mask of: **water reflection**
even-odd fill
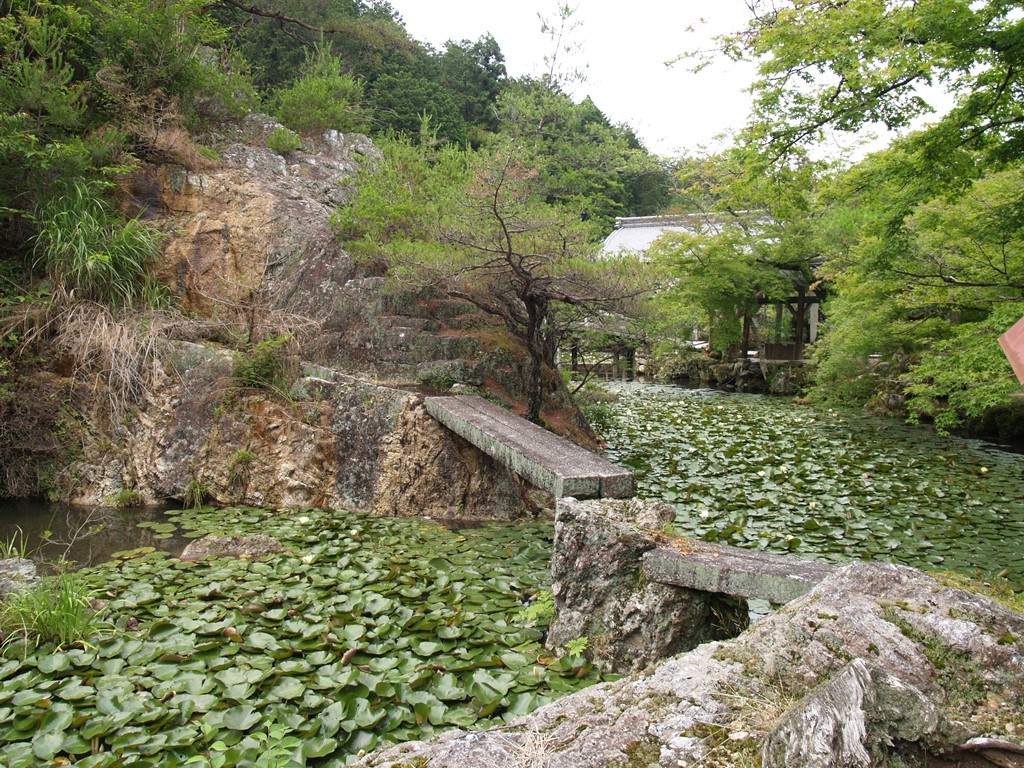
[[[23,539],[28,556],[49,561],[65,558],[83,566],[106,561],[113,552],[149,546],[179,555],[189,540],[177,535],[158,534],[150,528],[139,528],[138,524],[145,521],[166,522],[166,510],[149,508],[113,509],[67,505],[28,500],[0,501],[0,541],[20,543]]]

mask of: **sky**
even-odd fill
[[[588,95],[614,123],[628,123],[652,153],[672,157],[723,148],[727,143],[715,137],[741,129],[750,109],[750,96],[745,91],[754,76],[753,66],[721,60],[695,75],[686,61],[669,67],[665,64],[688,51],[709,48],[715,35],[743,29],[751,15],[744,0],[619,0],[568,0],[576,9],[570,20],[579,23],[566,42],[581,45],[570,65],[585,68],[586,80],[570,89],[577,101]],[[542,33],[539,15],[557,22],[559,0],[391,0],[411,36],[442,50],[446,40],[476,40],[489,31],[500,45],[510,76],[541,75],[545,70],[544,57],[555,49],[552,40]]]

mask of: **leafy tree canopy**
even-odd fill
[[[542,375],[545,367],[554,368],[557,346],[569,323],[623,305],[649,286],[638,286],[642,271],[630,260],[604,261],[595,258],[597,242],[593,225],[580,219],[573,210],[546,201],[540,173],[530,166],[530,152],[514,142],[504,142],[480,152],[458,152],[444,147],[439,154],[401,139],[385,146],[386,163],[378,171],[361,174],[353,206],[338,213],[342,239],[354,240],[346,246],[367,257],[382,258],[393,274],[465,300],[502,322],[527,350],[531,361],[528,392],[529,417],[538,419],[543,401]]]
[[[776,157],[796,146],[819,138],[826,127],[851,132],[876,122],[892,129],[909,127],[916,118],[934,111],[922,94],[918,87],[937,84],[955,97],[955,107],[924,133],[928,141],[944,146],[962,146],[1005,159],[1018,157],[1024,149],[1024,72],[1020,69],[1024,52],[1024,23],[1015,0],[933,0],[924,3],[899,0],[788,0],[782,3],[753,0],[754,19],[745,30],[721,39],[723,50],[735,58],[750,58],[758,62],[760,77],[753,85],[756,118],[748,136]]]
[[[810,241],[824,261],[821,273],[835,293],[826,307],[829,327],[818,349],[818,393],[829,399],[872,403],[950,428],[1007,404],[1015,383],[995,340],[1024,310],[1021,274],[1020,170],[1024,155],[1024,82],[1021,66],[1024,49],[1024,24],[1018,3],[1005,0],[938,0],[921,4],[894,0],[788,0],[779,4],[754,0],[754,18],[745,30],[721,38],[721,49],[733,57],[756,60],[760,75],[753,87],[756,111],[740,142],[751,153],[750,174],[772,173],[774,168],[800,166],[800,149],[821,139],[827,130],[854,132],[878,124],[901,130],[933,111],[921,86],[935,86],[949,93],[953,107],[929,125],[905,136],[811,193]]]

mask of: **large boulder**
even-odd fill
[[[222,536],[209,534],[188,544],[180,555],[180,560],[193,561],[209,557],[230,557],[250,559],[260,559],[285,551],[283,545],[276,539],[268,535],[258,534],[247,536]]]
[[[594,768],[637,766],[740,766],[842,768],[865,766],[1024,766],[1024,616],[992,600],[948,586],[912,568],[863,562],[842,568],[805,595],[765,618],[734,641],[709,643],[665,661],[647,673],[585,689],[494,730],[480,733],[449,732],[432,741],[404,744],[366,756],[359,765],[378,768],[417,765],[446,768],[495,765]]]
[[[38,584],[39,578],[35,562],[26,558],[16,557],[0,558],[0,597],[13,592],[24,590]]]
[[[551,569],[556,616],[549,629],[547,646],[556,649],[577,638],[587,637],[587,657],[597,666],[606,672],[636,672],[670,656],[710,640],[733,636],[746,626],[746,603],[725,596],[650,582],[641,571],[642,554],[656,547],[657,530],[674,519],[674,511],[669,505],[645,503],[636,499],[611,499],[589,500],[563,499],[558,502]]]

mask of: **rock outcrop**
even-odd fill
[[[66,479],[65,496],[71,502],[96,505],[109,504],[129,491],[134,501],[151,504],[184,499],[220,504],[244,504],[279,509],[303,507],[372,509],[386,515],[428,515],[442,518],[513,519],[538,513],[536,496],[505,469],[477,449],[445,431],[422,411],[418,397],[407,390],[380,385],[323,367],[308,366],[287,397],[277,392],[241,387],[232,380],[233,359],[230,354],[196,344],[176,342],[166,344],[152,372],[145,400],[131,421],[114,425],[117,434],[106,438],[103,412],[91,424],[91,439]]]
[[[209,557],[229,557],[253,559],[260,559],[286,551],[280,542],[273,537],[262,534],[228,537],[210,534],[189,543],[180,555],[180,560],[193,561]]]
[[[369,755],[358,764],[377,768],[422,765],[438,768],[506,767],[593,768],[645,766],[736,766],[850,768],[857,766],[1021,766],[1024,724],[1024,615],[979,595],[948,587],[913,568],[861,562],[839,570],[804,596],[767,617],[734,641],[709,643],[659,664],[649,673],[583,690],[494,730],[478,733],[450,732],[433,741],[404,744]]]
[[[381,468],[374,495],[374,512],[387,516],[427,516],[452,519],[512,520],[537,512],[532,506],[533,497],[528,487],[509,470],[461,438],[444,428],[426,412],[421,398],[409,398],[392,431],[381,443]]]
[[[33,586],[39,582],[39,576],[35,562],[26,558],[16,557],[0,558],[0,597],[12,592],[20,591]]]
[[[641,569],[642,555],[656,546],[656,531],[674,518],[674,509],[664,504],[653,504],[634,499],[609,499],[580,501],[565,498],[558,503],[551,569],[556,616],[548,631],[548,647],[556,649],[577,638],[588,638],[587,657],[605,672],[637,672],[681,651],[689,650],[708,640],[734,636],[747,625],[746,601],[647,581]]]

